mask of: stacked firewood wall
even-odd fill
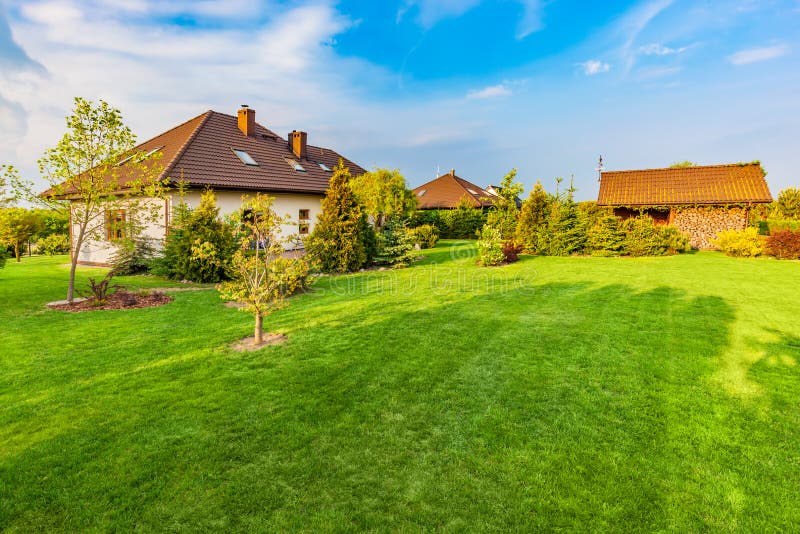
[[[675,209],[674,214],[673,225],[683,232],[689,235],[692,247],[700,249],[714,249],[711,240],[716,238],[719,232],[725,230],[742,230],[746,228],[748,216],[747,209],[739,207],[701,207],[699,208],[683,208]]]

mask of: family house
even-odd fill
[[[210,110],[139,145],[134,151],[148,155],[160,153],[163,170],[158,178],[173,184],[182,181],[188,188],[183,200],[190,207],[197,207],[203,188],[213,188],[222,216],[239,210],[243,194],[267,193],[275,198],[274,209],[280,216],[287,216],[292,222],[283,228],[284,236],[309,234],[321,209],[321,201],[328,187],[332,171],[341,158],[354,176],[365,173],[364,169],[331,149],[308,145],[306,131],[293,131],[284,139],[255,121],[256,111],[244,105],[235,116]],[[115,248],[113,241],[122,237],[126,213],[121,210],[106,216],[108,230],[103,240],[85,242],[80,254],[79,263],[89,265],[106,265]],[[158,198],[159,222],[148,226],[143,233],[150,238],[163,239],[175,204],[180,201],[174,191],[162,200]],[[124,166],[123,158],[117,166]]]
[[[480,187],[455,175],[455,170],[451,170],[448,174],[443,175],[414,189],[413,191],[418,201],[418,209],[424,210],[445,209],[456,209],[461,202],[466,202],[475,208],[487,208],[493,205],[493,199],[499,198],[496,193]]]
[[[643,213],[650,215],[659,224],[671,224],[689,235],[692,247],[703,249],[713,248],[710,241],[721,231],[731,229],[741,230],[747,227],[750,208],[754,205],[773,202],[760,162],[745,164],[717,165],[622,171],[601,172],[598,205],[613,208],[615,215],[627,218]]]

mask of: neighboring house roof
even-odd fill
[[[466,198],[474,207],[488,207],[494,204],[490,199],[497,197],[497,195],[455,175],[455,171],[451,170],[450,172],[418,187],[413,190],[418,200],[418,209],[452,209],[457,207],[462,199]]]
[[[647,206],[708,204],[715,205],[746,203],[770,203],[772,199],[760,163],[739,164],[606,172],[601,173],[598,206]]]
[[[287,140],[257,123],[252,134],[246,136],[239,127],[238,117],[210,110],[136,146],[134,152],[148,152],[156,150],[161,153],[160,165],[164,166],[159,178],[176,182],[182,180],[195,187],[210,187],[217,189],[255,190],[278,192],[323,193],[327,190],[332,173],[322,168],[320,163],[333,170],[341,157],[353,176],[364,174],[365,169],[330,149],[307,145],[305,158],[301,159],[292,151]],[[124,164],[119,166],[118,180],[122,185],[135,177],[126,175]],[[247,165],[233,150],[245,151],[257,165]],[[295,160],[305,171],[297,171],[289,160]]]

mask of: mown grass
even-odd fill
[[[251,317],[223,305],[213,290],[176,293],[174,303],[158,308],[73,314],[46,310],[42,303],[64,297],[65,258],[33,258],[0,271],[0,530],[431,530],[504,530],[558,529],[603,531],[702,530],[735,531],[791,530],[800,524],[800,288],[800,262],[737,260],[713,253],[646,259],[582,258],[525,258],[520,263],[497,269],[475,268],[472,244],[446,241],[411,269],[320,279],[312,292],[291,299],[291,306],[266,320],[266,329],[288,333],[289,342],[252,353],[235,353],[228,344],[251,333]],[[175,285],[158,279],[139,277],[125,281],[132,286]]]

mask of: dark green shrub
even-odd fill
[[[51,256],[54,255],[68,254],[70,250],[69,236],[62,234],[51,234],[37,240],[37,251],[42,254]]]
[[[227,278],[227,270],[236,248],[234,229],[233,225],[224,221],[220,217],[213,191],[209,189],[202,194],[199,206],[193,210],[183,205],[176,210],[175,222],[166,237],[163,257],[153,263],[153,272],[178,280],[187,280],[203,283],[219,282]]]
[[[623,224],[621,219],[613,215],[606,215],[596,220],[594,224],[590,226],[587,232],[587,246],[592,255],[603,256],[617,256],[622,255],[625,251],[626,234],[623,228]]]
[[[657,227],[667,254],[675,254],[691,250],[690,242],[688,236],[673,226],[667,225]]]
[[[625,253],[632,256],[657,256],[664,255],[667,249],[656,226],[652,218],[644,215],[624,220],[623,227],[626,234],[624,245]]]
[[[779,259],[788,259],[793,260],[800,259],[800,231],[795,231],[786,230],[773,233],[766,239],[766,247],[769,254]]]
[[[123,275],[133,275],[148,272],[156,254],[152,238],[142,237],[136,237],[138,238],[121,240],[116,243],[116,249],[109,261],[116,274]]]
[[[305,249],[312,266],[325,273],[339,273],[356,271],[365,265],[370,261],[370,255],[374,250],[374,232],[355,195],[348,184],[351,174],[341,160],[333,172],[328,190],[322,202],[322,211],[312,232],[305,242]]]
[[[425,224],[408,230],[410,234],[412,241],[422,249],[433,248],[438,241],[439,237],[437,228],[434,226],[429,224]]]
[[[378,254],[375,261],[380,265],[387,265],[397,267],[403,267],[408,265],[412,261],[413,241],[403,222],[396,218],[392,218],[386,222],[382,230],[378,235]]]
[[[445,238],[452,239],[474,239],[481,228],[486,224],[487,216],[482,210],[476,208],[460,207],[453,210],[442,211],[441,214],[442,221],[446,229],[442,234]]]
[[[586,246],[587,235],[585,225],[580,216],[577,205],[569,194],[560,202],[556,203],[553,207],[545,228],[540,232],[537,246],[539,253],[551,256],[565,256],[582,253]]]

